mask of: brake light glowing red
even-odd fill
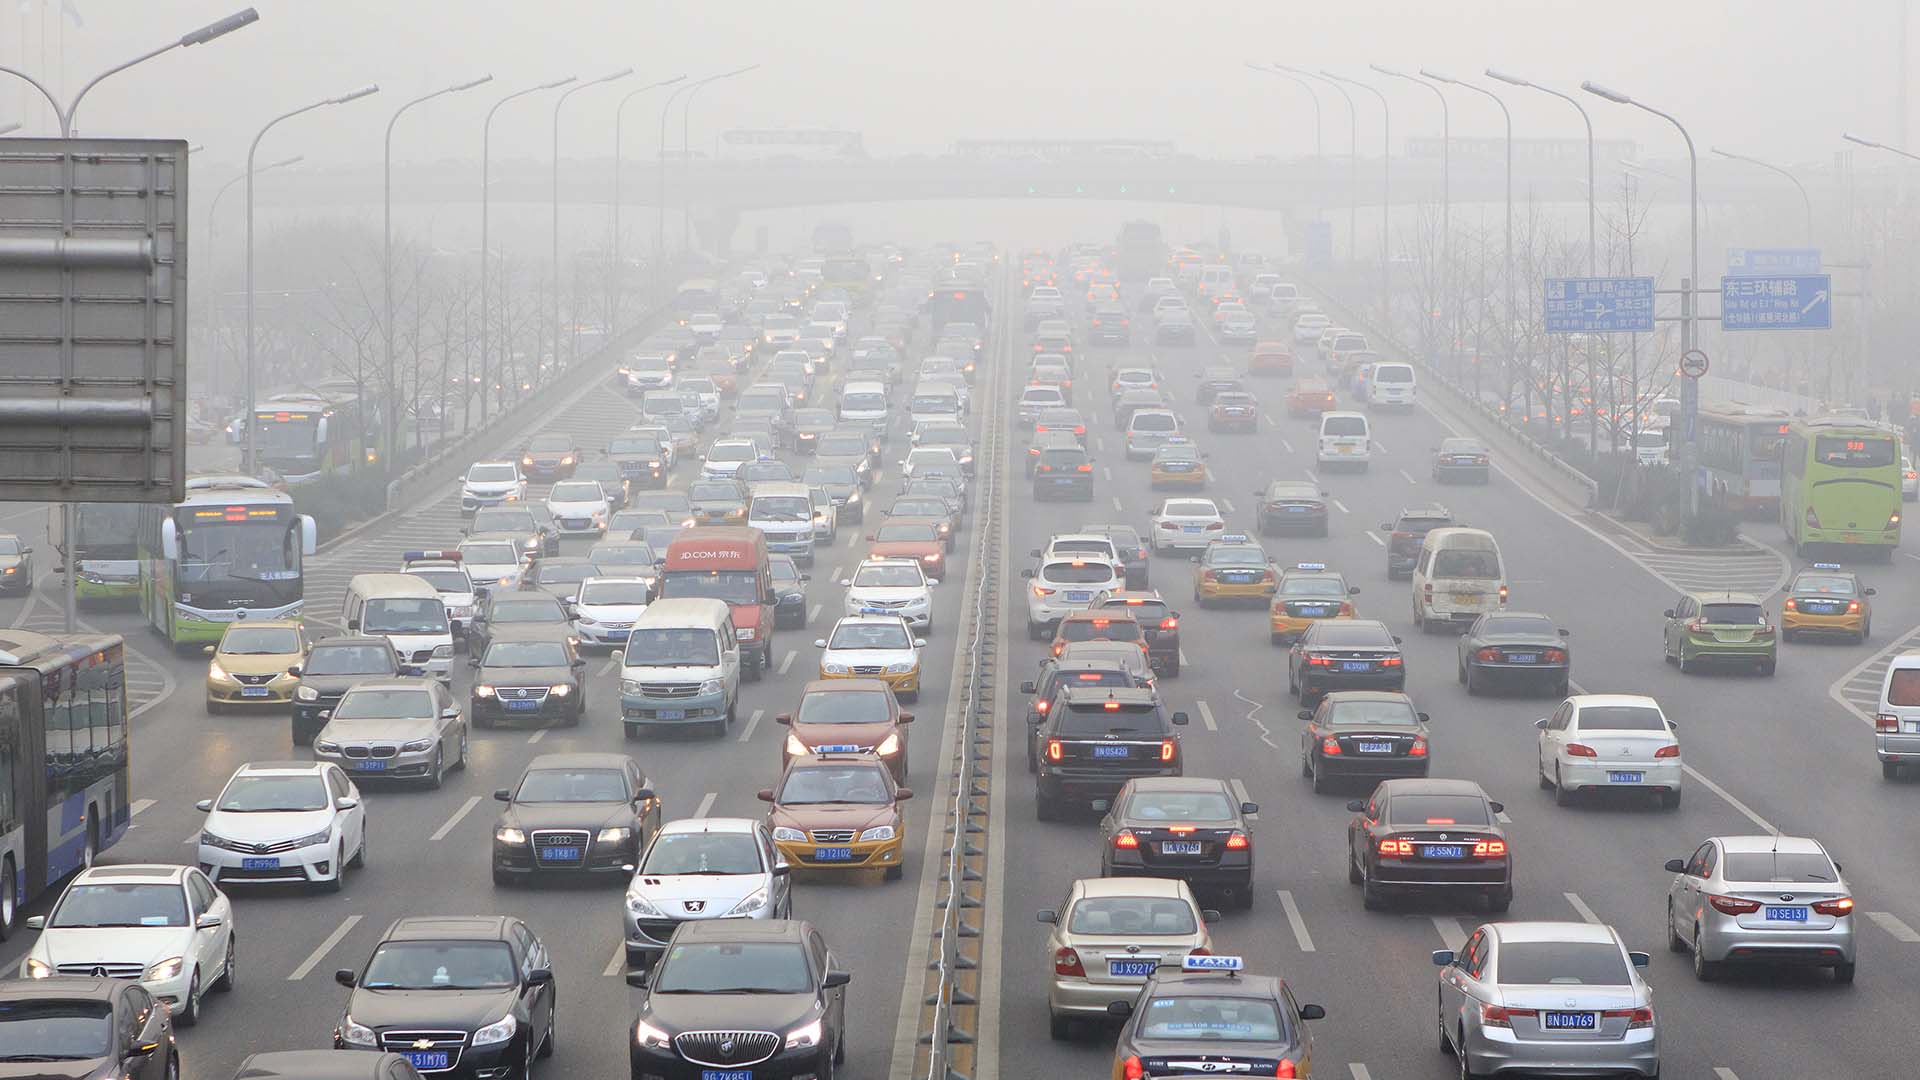
[[[1143,1064],[1138,1056],[1131,1055],[1123,1061],[1123,1080],[1143,1080],[1145,1073]]]
[[[1843,917],[1851,914],[1854,907],[1854,901],[1849,897],[1841,897],[1828,900],[1818,901],[1811,905],[1814,911],[1821,914],[1836,917]]]
[[[1713,894],[1709,894],[1707,898],[1709,902],[1716,910],[1728,915],[1741,915],[1755,913],[1762,906],[1760,902],[1743,898]]]
[[[1226,850],[1246,850],[1250,845],[1250,840],[1245,834],[1237,831],[1229,834],[1225,842]]]
[[[1344,752],[1334,736],[1327,736],[1322,739],[1321,750],[1323,755],[1338,755]]]
[[[1473,854],[1477,858],[1497,858],[1506,856],[1506,845],[1503,840],[1493,839],[1476,841]]]
[[[1175,758],[1177,750],[1177,745],[1173,739],[1162,739],[1160,746],[1160,752],[1159,757],[1162,762],[1172,762]]]
[[[1117,849],[1138,849],[1140,845],[1139,839],[1129,830],[1122,829],[1114,835],[1113,846]]]
[[[1160,624],[1160,629],[1165,630],[1170,630],[1177,629],[1180,621],[1175,617],[1169,617],[1163,619]]]
[[[1428,745],[1425,738],[1417,737],[1414,741],[1409,751],[1409,756],[1418,757],[1422,757],[1428,755]]]
[[[1411,856],[1413,852],[1413,846],[1411,840],[1403,838],[1385,838],[1380,841],[1378,847],[1378,854],[1386,856]]]
[[[1291,1078],[1296,1077],[1296,1069],[1294,1063],[1289,1059],[1281,1059],[1275,1069],[1274,1076],[1278,1077]]]
[[[1387,668],[1403,666],[1403,658],[1398,656],[1391,656],[1383,658],[1379,661],[1380,665]]]
[[[1048,739],[1045,754],[1048,761],[1057,763],[1063,760],[1064,750],[1062,742],[1058,739]]]

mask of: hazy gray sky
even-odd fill
[[[256,0],[262,21],[212,45],[176,51],[101,84],[78,116],[82,134],[179,136],[204,145],[211,163],[234,164],[265,119],[306,102],[377,81],[383,94],[288,122],[263,147],[263,160],[298,152],[315,162],[377,160],[387,115],[407,97],[491,71],[495,84],[421,107],[403,120],[395,157],[416,160],[476,156],[481,115],[494,96],[559,75],[638,67],[636,80],[762,63],[759,72],[703,90],[694,114],[696,145],[724,126],[844,127],[863,131],[873,152],[939,151],[957,137],[1091,136],[1172,139],[1185,151],[1214,155],[1295,154],[1311,149],[1311,112],[1293,84],[1245,70],[1244,60],[1276,60],[1368,78],[1367,63],[1436,69],[1464,78],[1491,65],[1570,89],[1590,77],[1680,115],[1700,142],[1793,161],[1828,160],[1843,128],[1894,142],[1898,0],[1430,0],[1203,0],[1197,3],[1072,0],[834,0],[808,5],[762,0],[667,3],[650,0]],[[61,0],[0,0],[0,63],[21,66],[72,91],[97,71],[244,5],[236,0],[70,0],[83,25],[61,16]],[[567,154],[607,153],[615,86],[582,92],[568,104]],[[1592,98],[1598,134],[1637,140],[1651,159],[1680,155],[1678,139],[1656,119]],[[1578,135],[1578,120],[1564,104],[1531,92],[1510,91],[1517,135]],[[546,156],[551,108],[525,101],[502,112],[495,146]],[[1439,133],[1432,95],[1388,80],[1397,136]],[[1455,134],[1497,134],[1498,116],[1488,103],[1456,98]],[[33,134],[49,132],[48,112],[10,89],[0,90],[0,123],[23,118]],[[628,146],[651,149],[660,114],[640,100],[628,111]],[[1346,146],[1345,104],[1325,100],[1328,150]],[[1361,98],[1362,146],[1379,146],[1379,107]]]

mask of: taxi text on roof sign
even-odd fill
[[[1187,971],[1218,971],[1237,972],[1244,968],[1243,957],[1232,955],[1195,955],[1189,954],[1183,959],[1182,968]]]
[[[1297,563],[1295,569],[1311,571],[1326,570],[1326,564],[1322,563]]]

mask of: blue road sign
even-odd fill
[[[1727,248],[1727,276],[1737,277],[1817,275],[1822,272],[1821,251],[1816,248]]]
[[[1831,280],[1829,274],[1767,277],[1727,277],[1722,280],[1721,324],[1725,330],[1831,329]]]
[[[1546,332],[1560,334],[1583,333],[1652,332],[1654,325],[1654,279],[1650,277],[1606,277],[1602,278],[1548,278],[1545,284],[1544,312]]]

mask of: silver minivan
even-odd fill
[[[622,723],[629,739],[648,727],[700,728],[717,736],[724,735],[736,712],[741,666],[740,650],[727,602],[707,597],[671,597],[654,601],[633,625],[622,658],[620,689]]]
[[[404,663],[425,668],[443,684],[450,682],[453,651],[452,627],[446,607],[438,591],[424,579],[408,573],[372,573],[355,575],[349,583],[342,609],[342,623],[349,633],[386,636]]]
[[[1891,658],[1883,678],[1875,720],[1875,750],[1886,779],[1898,779],[1902,766],[1920,767],[1920,652],[1907,652]]]

